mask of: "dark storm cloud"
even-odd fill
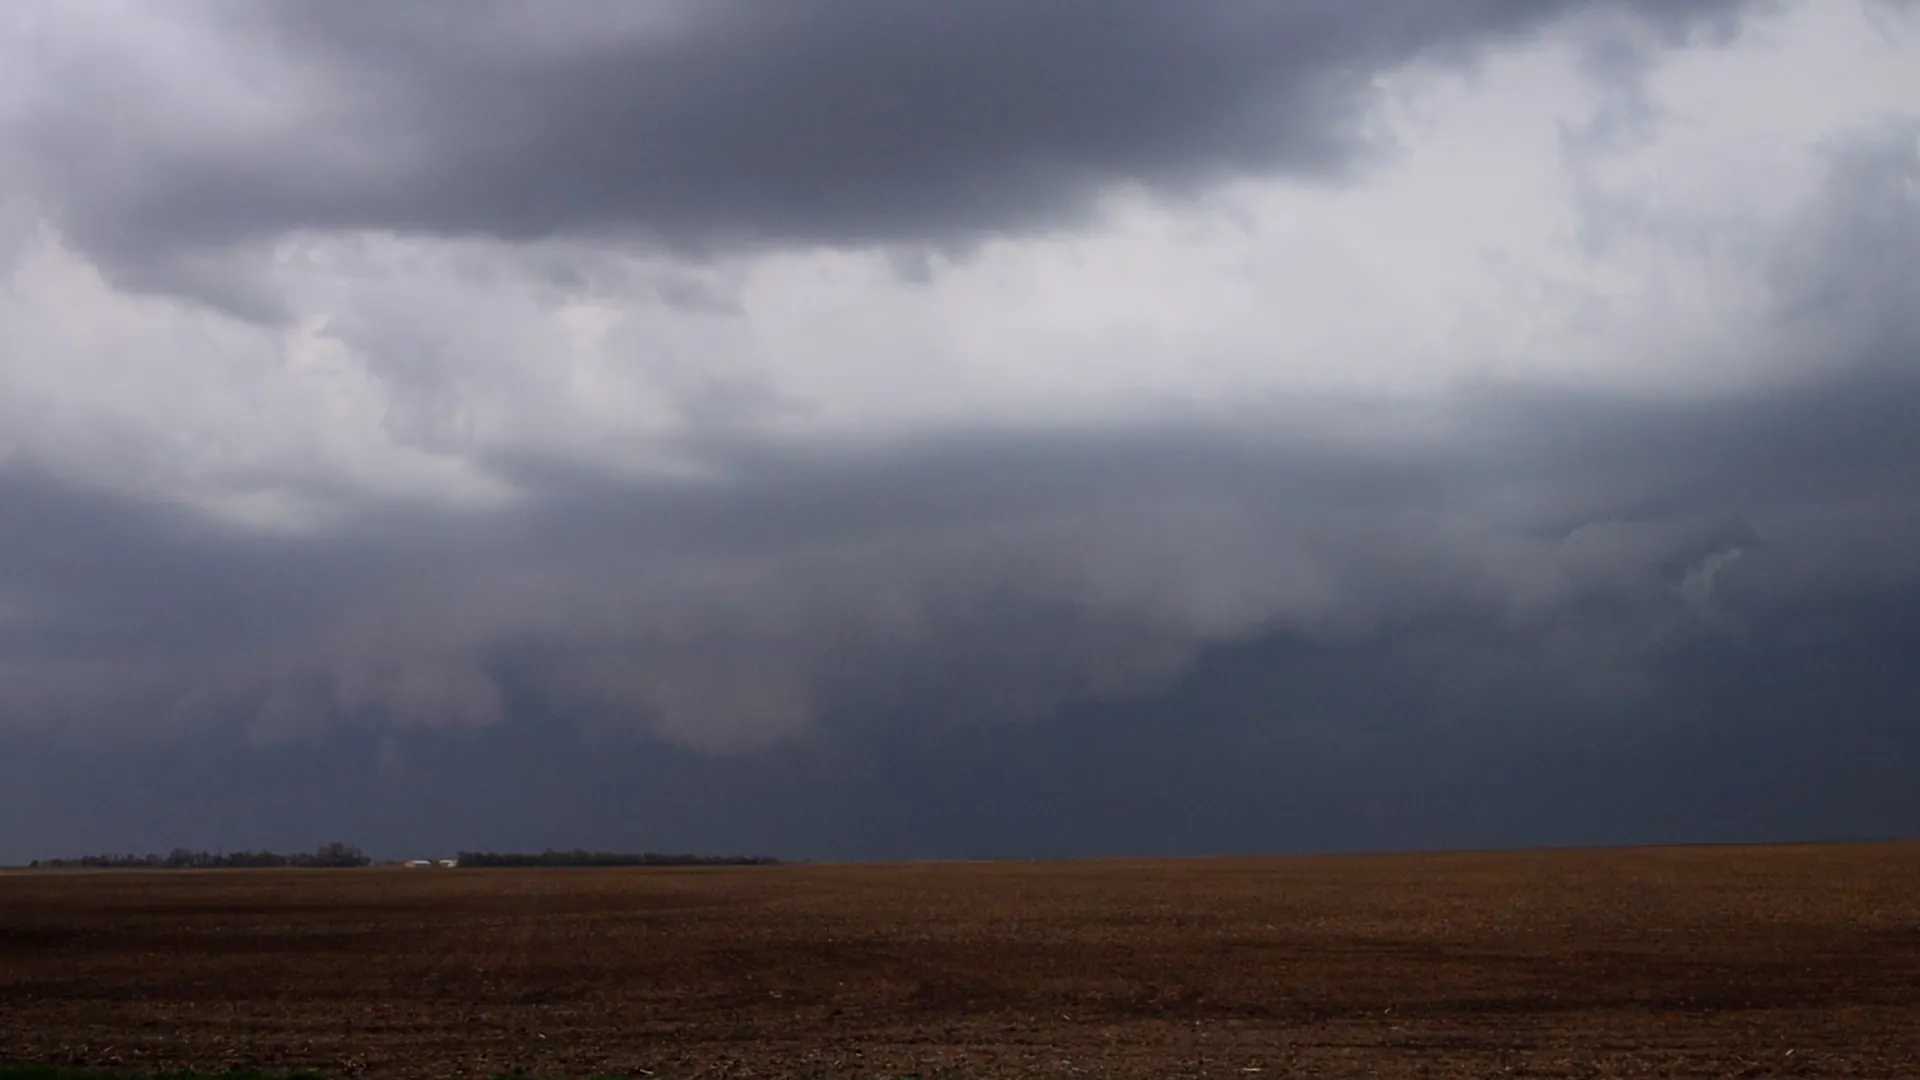
[[[0,860],[104,846],[306,846],[342,835],[398,855],[418,847],[679,846],[831,856],[1000,855],[1787,837],[1920,831],[1913,714],[1920,663],[1920,139],[1896,124],[1836,144],[1828,177],[1764,265],[1773,306],[1747,341],[1777,354],[1753,389],[1687,396],[1495,390],[1367,410],[1302,399],[1253,421],[968,430],[865,450],[808,449],[710,425],[684,448],[715,477],[684,483],[639,481],[522,453],[472,462],[516,490],[506,507],[451,512],[334,493],[341,520],[305,536],[257,536],[168,503],[97,492],[8,458],[0,467],[0,821]],[[508,237],[620,228],[686,242],[939,238],[1068,218],[1102,182],[1127,177],[1171,189],[1243,169],[1339,170],[1360,70],[1525,29],[1574,4],[1328,5],[1117,6],[1077,37],[1061,21],[1091,6],[811,6],[814,17],[865,12],[872,34],[835,37],[783,7],[686,6],[657,41],[561,21],[528,39],[463,8],[235,8],[227,34],[278,40],[282,62],[341,92],[328,119],[258,142],[189,141],[155,159],[139,140],[42,143],[38,168],[67,168],[64,227],[123,267],[218,266],[220,245],[293,228],[363,225]],[[833,135],[832,103],[895,66],[921,74],[907,92],[957,103],[991,28],[1027,21],[1011,84],[1040,80],[1042,43],[1073,76],[1001,127],[967,129],[950,102],[944,140],[903,131],[800,164],[778,191],[771,177],[794,151],[755,110]],[[635,152],[646,135],[689,139],[684,177]],[[1207,66],[1200,96],[1141,104],[1185,66]],[[85,155],[124,151],[144,182],[115,188]],[[1719,6],[1646,6],[1658,25],[1680,34]],[[1221,35],[1229,17],[1297,33]],[[1141,81],[1093,78],[1133,54]],[[700,97],[649,99],[673,75]],[[101,103],[82,86],[69,104],[82,119]],[[841,205],[836,176],[873,201]],[[299,475],[260,484],[308,495]],[[1597,70],[1639,70],[1609,53]]]
[[[11,475],[0,503],[0,704],[12,725],[48,726],[48,710],[83,727],[162,731],[185,715],[279,739],[348,724],[498,723],[511,687],[557,711],[721,750],[790,740],[854,707],[950,715],[1035,715],[1079,698],[1130,695],[1170,679],[1210,645],[1279,629],[1326,641],[1362,641],[1413,618],[1527,630],[1531,662],[1555,664],[1570,688],[1635,684],[1647,660],[1696,637],[1767,625],[1786,605],[1920,581],[1917,381],[1877,373],[1739,402],[1678,408],[1533,397],[1479,401],[1458,418],[1477,436],[1393,451],[1339,451],[1301,439],[1172,429],[952,442],[861,459],[737,456],[725,484],[638,486],[549,467],[517,508],[477,515],[370,510],[348,528],[300,539],[227,534],[166,506],[125,503]],[[1499,648],[1429,672],[1436,688],[1481,661],[1502,665]]]
[[[1680,406],[1528,395],[1465,405],[1471,437],[1407,450],[1337,451],[1304,439],[1176,429],[963,440],[855,458],[735,453],[724,485],[654,486],[521,463],[535,493],[513,510],[482,515],[371,509],[352,526],[296,540],[226,533],[175,507],[97,495],[12,472],[0,486],[0,812],[40,824],[9,838],[0,859],[109,846],[305,846],[342,834],[397,855],[416,847],[685,846],[831,857],[1070,854],[1878,835],[1920,829],[1907,777],[1920,754],[1909,711],[1920,642],[1920,379],[1877,368],[1732,403]]]
[[[698,249],[737,244],[963,242],[986,233],[1077,222],[1102,192],[1121,182],[1177,193],[1241,173],[1337,177],[1372,145],[1361,121],[1378,73],[1423,57],[1453,62],[1577,12],[1629,12],[1651,34],[1594,37],[1596,74],[1640,70],[1648,43],[1729,36],[1750,4],[1735,0],[1481,0],[1450,2],[1063,0],[712,2],[635,5],[420,2],[373,6],[306,3],[208,8],[208,71],[234,70],[227,81],[194,88],[191,73],[152,75],[125,58],[62,56],[29,121],[30,171],[67,234],[133,286],[190,292],[246,313],[271,302],[219,271],[224,247],[297,230],[381,229],[523,240],[558,235],[624,236]],[[230,95],[262,94],[259,111]]]
[[[1887,128],[1835,147],[1832,174],[1769,271],[1780,304],[1766,344],[1807,353],[1798,380],[1686,402],[1568,393],[1485,393],[1444,403],[1339,413],[1316,401],[1238,428],[1173,423],[1064,433],[1004,428],[865,451],[826,452],[709,434],[692,446],[722,479],[652,485],[524,458],[486,462],[521,492],[510,507],[460,513],[367,503],[332,531],[277,539],[226,531],[179,507],[91,494],[11,466],[0,479],[0,716],[13,726],[162,731],[187,724],[242,725],[261,738],[290,738],[340,725],[500,723],[515,693],[558,713],[641,728],[687,744],[736,749],[788,740],[852,711],[1030,716],[1085,697],[1124,696],[1167,681],[1216,643],[1277,631],[1354,642],[1433,613],[1534,632],[1532,656],[1577,689],[1641,691],[1648,662],[1698,636],[1761,629],[1792,605],[1910,587],[1919,579],[1920,329],[1912,299],[1920,149],[1910,128]],[[1498,648],[1434,668],[1434,677],[1501,663]]]
[[[1462,647],[1527,650],[1525,635],[1490,633],[1454,622],[1408,626],[1363,642],[1325,644],[1277,634],[1209,651],[1186,676],[1159,693],[1069,707],[1043,724],[988,726],[879,719],[850,734],[764,754],[713,758],[627,737],[578,738],[566,717],[541,712],[538,699],[514,700],[507,724],[460,734],[342,730],[311,741],[259,748],[222,736],[93,751],[0,730],[0,820],[28,824],[0,835],[0,863],[81,851],[294,848],[347,836],[386,856],[555,847],[768,852],[798,858],[1037,857],[1920,836],[1919,754],[1908,707],[1920,689],[1920,596],[1910,593],[1785,609],[1764,634],[1714,639],[1658,670],[1659,701],[1580,701],[1555,684],[1560,674],[1519,665],[1468,695],[1431,694],[1433,663]]]

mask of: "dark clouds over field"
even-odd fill
[[[1920,423],[1920,27],[1903,4],[884,4],[754,4],[24,5],[0,22],[0,859],[97,848],[300,846],[339,836],[381,850],[568,845],[695,847],[836,857],[1153,852],[1910,834],[1920,832]]]

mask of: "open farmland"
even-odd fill
[[[1234,860],[678,870],[65,872],[0,874],[0,1060],[128,1068],[304,1068],[339,1076],[494,1076],[520,1069],[544,1075],[919,1076],[1909,1076],[1920,1074],[1920,844]]]

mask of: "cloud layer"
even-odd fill
[[[226,4],[157,14],[121,9],[47,20],[37,73],[57,85],[22,124],[30,161],[67,234],[132,284],[193,289],[213,252],[294,232],[375,230],[525,241],[564,236],[661,241],[698,250],[747,244],[969,243],[984,234],[1085,224],[1099,195],[1118,183],[1186,194],[1235,175],[1285,173],[1335,179],[1380,145],[1366,123],[1381,74],[1417,61],[1457,65],[1529,33],[1571,23],[1605,78],[1631,77],[1653,49],[1736,33],[1747,4],[1729,0],[1597,5],[1564,0],[1348,5],[1317,0],[1279,5],[1216,0],[1174,8],[1153,1],[896,5],[872,0],[814,0],[773,10],[751,3],[604,5],[576,1],[544,6],[418,2],[369,12],[310,2],[252,11]],[[156,40],[130,34],[125,17],[154,26]]]
[[[1571,740],[1596,715],[1671,726],[1689,701],[1723,716],[1749,646],[1789,669],[1838,640],[1906,650],[1904,609],[1920,573],[1920,113],[1920,30],[1909,7],[1721,2],[1202,3],[437,4],[36,5],[0,21],[0,739],[47,754],[234,738],[260,755],[362,739],[643,738],[699,756],[888,755],[914,732],[1074,730],[1079,710],[1116,710],[1151,730],[1157,701],[1210,698],[1224,715],[1289,701],[1288,684],[1208,679],[1240,648],[1302,656],[1297,693],[1331,718],[1311,753],[1359,753],[1414,702],[1474,746],[1476,713],[1522,711]],[[1403,687],[1367,705],[1369,670]]]

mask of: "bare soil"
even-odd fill
[[[452,870],[0,873],[0,1061],[139,1069],[306,1068],[341,1077],[549,1076],[1300,1077],[1920,1077],[1920,844],[1268,859],[673,870]]]

